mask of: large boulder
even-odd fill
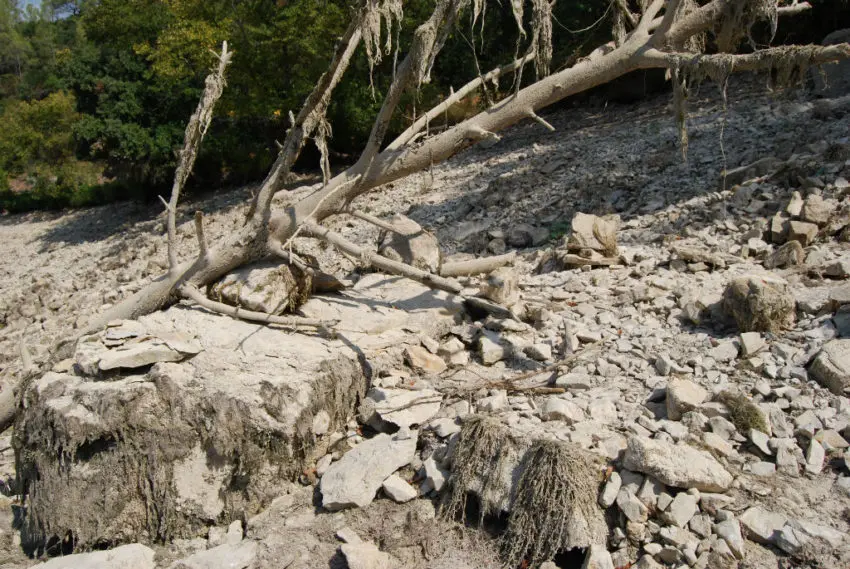
[[[833,393],[837,395],[846,395],[850,388],[850,339],[836,339],[827,343],[816,356],[809,369],[809,373],[813,378],[826,387]]]
[[[788,288],[787,281],[771,275],[749,275],[734,279],[726,288],[723,298],[723,309],[735,322],[741,332],[758,331],[777,332],[794,324],[796,303]]]
[[[845,60],[840,62],[824,64],[818,69],[813,69],[811,75],[813,79],[815,88],[815,94],[828,98],[839,97],[847,94],[850,89],[850,60]],[[835,31],[826,36],[822,42],[824,46],[833,45],[850,42],[850,28]]]
[[[369,370],[385,365],[401,366],[404,346],[419,344],[423,335],[437,335],[452,326],[461,309],[460,303],[415,282],[372,274],[343,297],[313,297],[304,308],[314,315],[338,319],[339,340],[294,333],[289,329],[246,322],[183,306],[145,316],[136,325],[112,328],[78,343],[78,362],[85,362],[90,375],[77,363],[70,372],[50,372],[33,382],[22,395],[26,406],[15,428],[18,476],[25,491],[27,514],[22,533],[24,543],[37,549],[53,538],[73,535],[76,546],[87,549],[101,543],[147,542],[204,535],[209,526],[249,516],[265,506],[327,450],[328,440],[354,416],[356,403],[364,398]],[[133,366],[102,370],[103,358],[133,342],[155,340],[186,359],[180,362],[133,361]]]

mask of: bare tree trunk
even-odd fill
[[[785,47],[742,55],[703,56],[683,50],[687,40],[719,27],[729,6],[740,0],[714,0],[689,12],[680,8],[679,0],[653,0],[640,15],[628,20],[633,29],[618,45],[604,44],[572,67],[539,80],[475,116],[439,134],[416,144],[416,132],[441,109],[428,112],[401,137],[381,151],[388,124],[405,89],[415,87],[427,77],[432,62],[466,0],[439,0],[430,19],[418,28],[408,54],[399,67],[375,122],[367,145],[356,164],[327,182],[323,188],[280,211],[272,212],[272,196],[284,181],[305,140],[323,117],[331,92],[344,71],[358,41],[358,27],[349,27],[329,69],[306,103],[258,197],[255,208],[245,226],[193,262],[184,263],[95,319],[87,329],[96,330],[113,318],[132,318],[161,308],[174,298],[174,291],[185,282],[201,288],[242,264],[283,250],[300,228],[309,227],[312,235],[341,245],[335,234],[320,230],[318,224],[328,217],[346,211],[351,201],[364,193],[443,161],[480,140],[498,138],[496,133],[525,119],[539,120],[535,112],[567,97],[590,89],[638,69],[673,68],[684,63],[694,65],[720,58],[733,71],[768,69],[790,53],[800,54],[812,65],[850,58],[850,45]],[[799,3],[777,9],[777,15],[791,15],[806,9],[807,4]],[[387,270],[412,274],[407,268],[389,267],[380,259],[373,259]]]

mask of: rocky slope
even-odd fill
[[[482,293],[511,309],[511,318],[424,303],[450,319],[438,327],[396,317],[393,310],[416,315],[424,299],[379,286],[353,261],[306,241],[297,244],[347,283],[359,282],[347,296],[307,303],[304,315],[339,319],[340,340],[304,339],[311,349],[358,355],[369,364],[362,399],[344,405],[351,417],[316,422],[321,410],[308,400],[310,437],[288,437],[310,447],[294,468],[290,461],[272,495],[243,504],[221,493],[227,506],[183,524],[165,546],[143,529],[120,533],[96,515],[49,517],[61,494],[39,496],[10,482],[8,505],[18,516],[36,503],[41,538],[67,554],[84,534],[86,547],[146,542],[94,554],[107,567],[495,567],[505,560],[563,567],[842,567],[850,564],[850,476],[847,449],[850,438],[850,244],[850,145],[847,123],[804,93],[767,96],[760,84],[730,88],[728,110],[708,84],[691,108],[688,160],[683,162],[666,97],[629,107],[564,109],[546,118],[558,129],[552,134],[533,122],[514,129],[491,148],[475,148],[432,170],[365,197],[356,207],[383,218],[400,210],[437,236],[445,260],[518,250],[516,266],[464,281],[467,296]],[[258,370],[246,328],[221,317],[190,329],[176,308],[144,321],[183,322],[184,342],[196,337],[202,351],[154,341],[144,354],[178,352],[177,364],[148,355],[127,364],[126,334],[98,339],[110,353],[83,350],[28,394],[31,419],[16,433],[27,473],[60,472],[58,489],[91,496],[108,475],[85,476],[114,450],[98,448],[55,465],[41,443],[48,409],[57,436],[80,436],[80,417],[94,417],[100,433],[116,430],[106,409],[130,408],[117,381],[159,391],[161,401],[183,401],[190,410],[171,418],[161,409],[159,430],[178,424],[200,440],[227,422],[213,414],[209,431],[197,410],[222,406],[214,363],[221,360],[236,375],[273,374],[275,361],[294,371],[296,354],[265,346]],[[17,373],[20,337],[40,356],[92,314],[156,275],[166,262],[162,217],[142,206],[118,205],[67,214],[4,217],[0,229],[6,255],[0,276],[5,327],[0,342],[4,375]],[[181,212],[208,211],[208,235],[221,235],[241,223],[248,189],[183,206]],[[331,224],[357,242],[378,244],[378,229],[351,218],[338,217]],[[9,566],[26,566],[10,509],[3,536]],[[70,557],[48,561],[45,567],[83,567],[96,561]],[[193,255],[191,221],[180,226],[185,256]],[[276,390],[257,391],[266,408],[286,406],[266,396]],[[181,378],[177,392],[162,390],[168,375]],[[210,394],[180,396],[195,381]],[[285,332],[269,330],[267,343],[285,342]],[[235,417],[254,417],[249,405],[235,408]],[[2,453],[10,480],[11,447]],[[240,349],[249,357],[213,352]]]

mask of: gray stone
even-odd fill
[[[746,532],[747,537],[759,543],[766,544],[770,544],[774,542],[778,533],[787,522],[787,518],[781,514],[768,511],[759,506],[753,506],[745,511],[741,516],[740,520]]]
[[[395,473],[382,482],[382,488],[384,493],[397,503],[404,503],[416,498],[419,495],[416,489]]]
[[[770,477],[775,475],[776,471],[776,466],[774,463],[761,461],[760,462],[750,463],[750,471],[753,475],[763,477]]]
[[[635,495],[632,491],[626,488],[621,488],[616,499],[616,504],[629,521],[639,523],[647,522],[648,514],[648,509]]]
[[[810,441],[806,456],[806,471],[812,474],[818,474],[822,471],[825,458],[825,451],[822,445],[818,441],[813,438]]]
[[[708,392],[699,385],[689,380],[683,379],[675,379],[668,382],[666,393],[666,403],[668,418],[672,420],[680,420],[684,413],[697,409],[708,397]]]
[[[366,398],[374,404],[374,411],[381,421],[393,424],[399,427],[409,427],[426,423],[440,411],[442,396],[436,391],[431,389],[413,390],[382,388],[376,387],[369,390]]]
[[[805,200],[804,204],[801,211],[801,218],[805,221],[821,226],[826,225],[837,206],[832,200],[824,200],[819,194],[810,194]]]
[[[404,356],[406,361],[411,368],[418,372],[428,374],[439,374],[446,370],[447,366],[443,358],[433,354],[421,346],[410,346],[404,349]]]
[[[571,251],[579,251],[587,249],[608,254],[617,254],[617,234],[619,219],[604,219],[591,214],[577,213],[572,219],[570,236],[567,241],[567,248]]]
[[[425,460],[423,464],[424,480],[420,488],[421,494],[426,494],[432,491],[440,492],[444,486],[449,476],[449,472],[443,470],[432,456]]]
[[[431,429],[435,431],[438,436],[442,438],[446,438],[461,431],[461,428],[454,418],[439,418],[431,421],[430,425]]]
[[[506,410],[509,404],[507,394],[504,390],[500,390],[496,394],[480,399],[477,403],[479,411],[488,412],[493,413]]]
[[[725,541],[733,555],[740,560],[744,558],[745,550],[745,542],[741,530],[740,524],[737,519],[731,518],[714,525],[714,532]]]
[[[33,569],[154,569],[156,565],[154,561],[155,551],[141,544],[136,543],[121,546],[108,550],[75,554],[54,558],[34,566]]]
[[[761,431],[756,429],[750,429],[748,436],[750,440],[764,455],[769,456],[773,454],[769,446],[769,436]]]
[[[415,453],[417,440],[416,435],[404,437],[379,434],[374,438],[364,441],[348,452],[339,460],[331,465],[321,480],[320,486],[323,508],[333,511],[353,507],[363,507],[372,502],[377,491],[388,477],[398,469],[410,463]]]
[[[808,370],[810,375],[836,395],[844,395],[846,391],[850,390],[850,339],[836,339],[826,343],[815,358]]]
[[[552,348],[549,344],[541,343],[536,343],[530,346],[529,346],[524,349],[525,354],[532,359],[544,362],[552,359]]]
[[[492,365],[497,362],[502,360],[506,355],[506,349],[501,344],[497,335],[485,330],[479,338],[478,343],[478,350],[484,365]]]
[[[818,227],[816,224],[799,221],[791,221],[789,224],[788,240],[798,241],[804,248],[812,244],[816,238],[818,233]]]
[[[291,309],[297,308],[303,301],[305,295],[309,295],[310,291],[304,289],[307,284],[300,271],[282,263],[268,262],[261,262],[242,267],[224,277],[210,287],[208,296],[213,300],[233,306],[238,306],[249,310],[275,314],[281,314]]]
[[[416,221],[396,212],[389,221],[399,232],[384,231],[381,235],[378,252],[391,259],[408,264],[420,269],[438,273],[442,263],[442,255],[437,237],[423,229]]]
[[[684,528],[697,512],[698,497],[685,492],[679,492],[675,497],[669,506],[664,512],[662,517],[665,522],[680,528]]]
[[[248,569],[252,568],[258,552],[258,543],[253,541],[244,541],[237,544],[224,544],[205,551],[198,552],[172,565],[173,569]]]
[[[621,488],[622,482],[620,475],[616,472],[612,472],[605,484],[602,491],[599,496],[599,505],[606,509],[609,507],[615,502]]]
[[[520,292],[518,282],[519,279],[517,269],[510,267],[500,267],[488,274],[485,278],[480,291],[481,295],[488,299],[501,305],[510,307],[517,303],[520,299]]]
[[[721,492],[727,490],[732,482],[732,475],[727,471],[709,454],[686,445],[675,445],[657,440],[633,436],[629,438],[624,460],[625,468],[651,475],[666,485],[681,488],[695,488],[702,491],[713,492]]]
[[[745,332],[740,335],[741,345],[741,352],[744,357],[751,357],[765,349],[767,345],[759,332]]]
[[[577,405],[571,401],[566,400],[555,397],[549,397],[545,402],[541,410],[541,418],[546,421],[563,421],[570,425],[585,420],[585,412]]]
[[[588,549],[581,569],[614,569],[613,559],[605,547],[597,544],[592,544]]]
[[[394,558],[387,553],[380,551],[374,544],[363,542],[342,545],[340,549],[346,561],[348,569],[397,569],[401,566]]]
[[[734,279],[727,287],[723,297],[723,309],[732,317],[742,332],[757,331],[777,332],[790,326],[795,321],[795,301],[788,289],[787,282],[772,275],[750,275]]]

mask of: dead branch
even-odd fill
[[[394,274],[410,278],[431,287],[455,294],[459,294],[462,290],[461,286],[454,281],[416,268],[409,265],[391,260],[376,253],[368,251],[346,239],[342,236],[314,222],[306,222],[303,226],[305,233],[313,237],[323,240],[344,252],[359,259],[366,265]]]
[[[511,252],[503,255],[473,259],[466,261],[459,261],[443,264],[440,271],[440,276],[447,277],[465,276],[488,273],[500,267],[511,264],[516,260],[516,252]]]
[[[289,317],[279,316],[261,312],[247,310],[211,300],[195,287],[191,285],[183,285],[180,289],[181,296],[210,311],[239,319],[267,324],[274,324],[294,328],[330,328],[337,322],[311,319],[294,316]]]
[[[205,79],[205,88],[201,96],[196,110],[190,118],[185,130],[183,147],[179,154],[178,164],[175,173],[170,199],[167,205],[167,224],[169,271],[177,269],[177,247],[176,224],[177,206],[180,194],[193,168],[200,145],[208,129],[212,119],[214,107],[222,94],[226,83],[224,74],[232,56],[232,52],[228,52],[228,46],[226,40],[222,45],[222,50],[218,56],[218,67]]]

